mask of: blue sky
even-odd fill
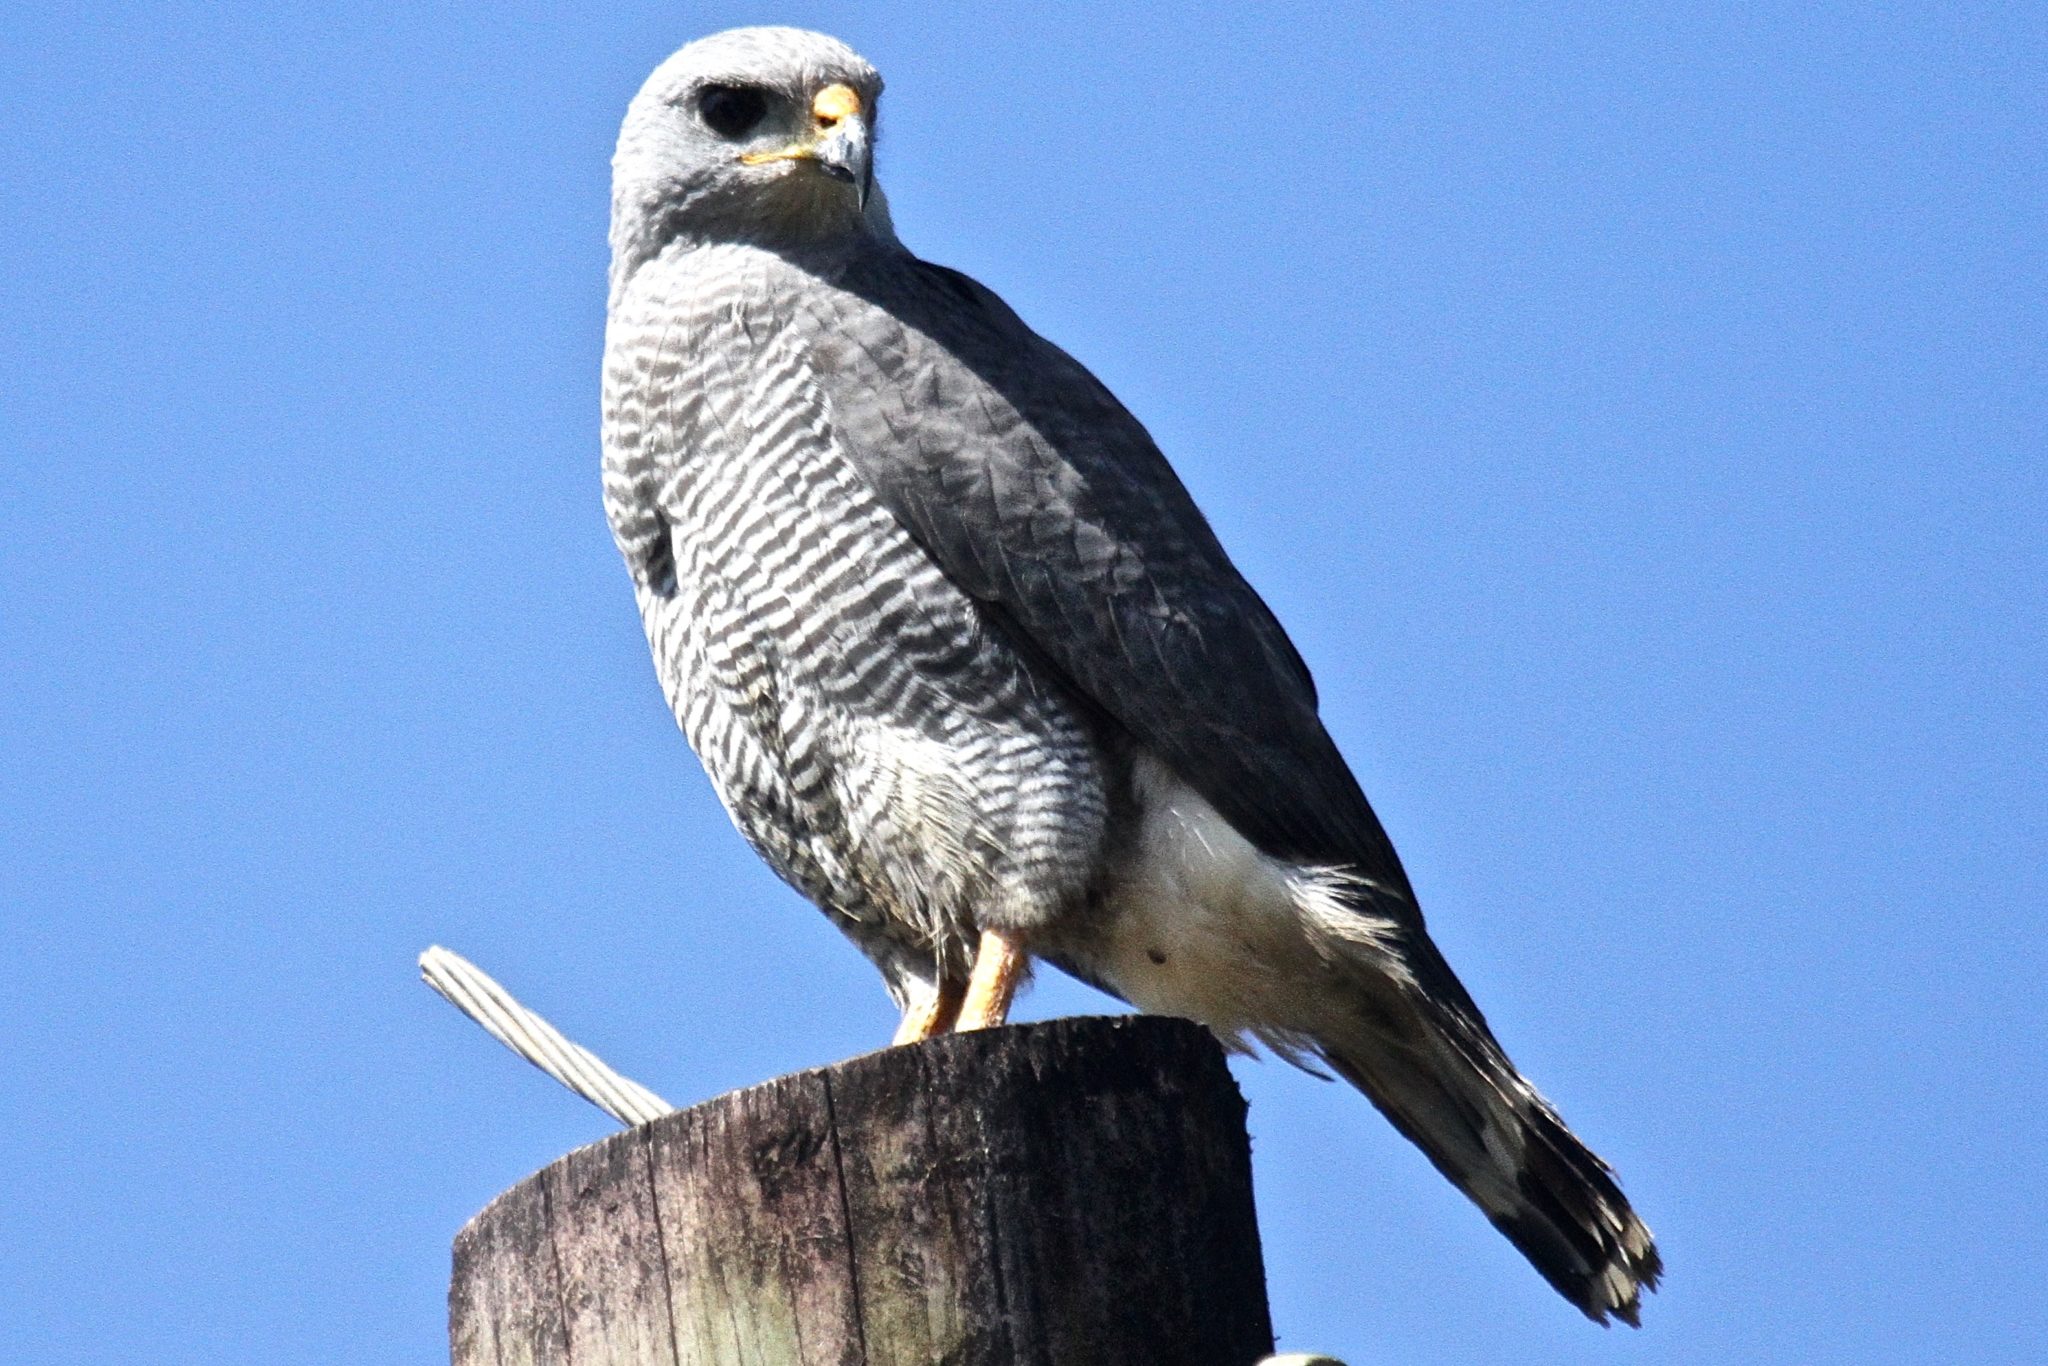
[[[0,285],[0,1118],[15,1176],[0,1209],[0,1308],[14,1360],[297,1363],[435,1360],[450,1237],[489,1197],[609,1124],[504,1054],[414,981],[413,955],[437,941],[473,956],[587,1044],[682,1102],[877,1046],[893,1019],[872,972],[733,835],[660,701],[596,493],[607,158],[624,102],[673,46],[736,22],[793,21],[843,35],[886,72],[881,171],[908,243],[982,279],[1100,374],[1150,426],[1319,675],[1326,715],[1403,852],[1441,943],[1522,1065],[1621,1172],[1671,1263],[1641,1334],[1586,1325],[1355,1095],[1270,1062],[1244,1065],[1273,1305],[1284,1345],[1373,1362],[2020,1362],[2048,1358],[2043,966],[2044,692],[2047,16],[2030,6],[1262,6],[1198,22],[1168,8],[669,5],[348,6],[77,5],[1,18]],[[1048,977],[1026,1014],[1095,1010],[1102,999]]]

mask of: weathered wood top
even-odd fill
[[[1074,1019],[936,1039],[735,1091],[574,1152],[497,1198],[457,1236],[450,1331],[456,1366],[574,1363],[578,1366],[932,1366],[1177,1366],[1249,1366],[1273,1347],[1251,1191],[1243,1102],[1211,1036],[1183,1020],[1119,1017]]]

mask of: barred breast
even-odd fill
[[[777,872],[834,918],[892,978],[965,974],[977,926],[1034,929],[1082,906],[1101,862],[1107,818],[1103,753],[1060,681],[1040,674],[876,498],[841,449],[830,406],[813,377],[814,350],[792,292],[819,283],[788,261],[745,246],[680,246],[640,270],[611,310],[605,369],[605,495],[609,520],[633,575],[651,651],[668,701],[737,827]]]

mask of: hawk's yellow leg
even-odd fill
[[[957,1028],[962,1032],[999,1026],[1005,1023],[1014,997],[1028,967],[1029,959],[1018,937],[985,928],[981,933],[977,954],[960,1011]]]
[[[891,1043],[897,1045],[915,1043],[952,1030],[958,1018],[966,988],[964,984],[944,978],[931,999],[913,1006],[905,1012]]]

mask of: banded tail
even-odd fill
[[[1625,1199],[1610,1168],[1575,1136],[1545,1099],[1519,1074],[1479,1017],[1407,987],[1391,990],[1382,978],[1354,1027],[1317,1040],[1319,1052],[1475,1203],[1554,1288],[1590,1318],[1605,1325],[1611,1316],[1638,1327],[1641,1292],[1656,1289],[1663,1267],[1650,1232]]]

